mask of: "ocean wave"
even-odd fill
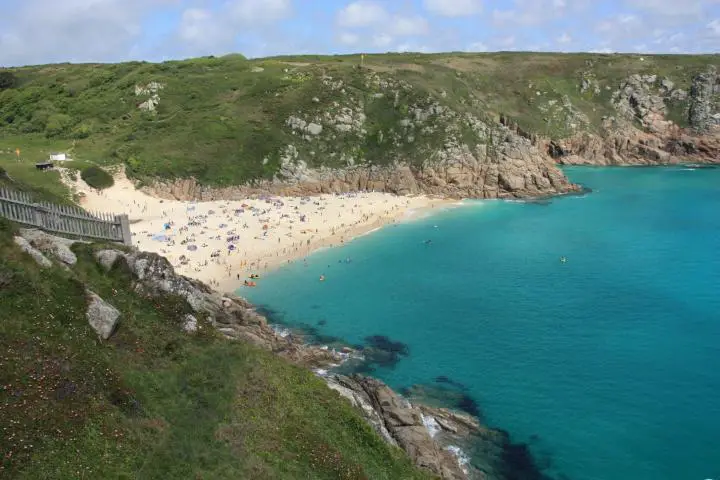
[[[356,236],[357,238],[365,236],[373,233],[379,230],[381,230],[382,227],[379,227],[375,228],[363,233]]]
[[[426,416],[423,414],[421,414],[421,417],[423,424],[427,430],[432,439],[435,437],[437,433],[441,431],[441,427],[433,416]]]
[[[273,330],[279,337],[284,338],[288,337],[292,333],[290,329],[287,328],[280,325],[276,325],[272,324],[270,326]]]
[[[459,466],[463,472],[467,475],[469,474],[469,470],[468,466],[470,463],[470,457],[459,447],[452,445],[448,445],[445,449],[453,454],[456,458]]]

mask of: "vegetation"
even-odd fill
[[[17,85],[17,78],[12,72],[6,71],[0,71],[0,90],[12,88]]]
[[[81,178],[90,186],[96,189],[100,190],[114,186],[114,180],[112,175],[103,169],[97,166],[89,166],[81,171]]]
[[[603,116],[616,115],[609,99],[631,73],[655,74],[688,91],[692,77],[711,63],[720,63],[720,56],[505,53],[398,54],[366,55],[362,69],[360,55],[279,57],[251,60],[235,55],[159,63],[133,62],[117,64],[64,64],[17,68],[4,71],[17,77],[17,87],[0,91],[0,153],[0,165],[13,157],[15,148],[43,152],[72,149],[75,157],[99,165],[125,163],[131,176],[141,179],[195,176],[201,183],[213,185],[237,184],[274,176],[278,172],[286,145],[294,145],[302,158],[312,165],[343,165],[348,159],[380,165],[398,157],[418,162],[445,140],[443,115],[430,114],[425,130],[409,136],[397,123],[412,117],[418,108],[428,110],[435,102],[460,114],[469,113],[481,119],[509,118],[525,131],[553,138],[566,136],[575,128],[597,130]],[[364,134],[344,133],[333,126],[334,120],[345,109],[365,113]],[[290,116],[323,124],[323,134],[308,139],[287,125]],[[670,105],[671,118],[682,123],[686,117],[687,102],[679,101]],[[481,141],[463,124],[458,135],[470,143]],[[592,78],[597,88],[581,89],[583,79]]]
[[[0,356],[0,477],[21,479],[134,478],[210,478],[419,479],[428,477],[414,469],[401,451],[389,447],[365,423],[351,406],[314,376],[244,342],[232,342],[220,337],[207,325],[193,336],[182,332],[180,321],[189,306],[176,297],[148,298],[133,292],[128,272],[120,265],[107,275],[92,259],[92,252],[101,245],[75,245],[79,263],[70,270],[58,268],[42,269],[12,244],[13,226],[0,218],[0,302],[2,317]],[[121,326],[109,341],[100,343],[85,319],[85,284],[122,311]]]

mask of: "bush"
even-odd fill
[[[107,172],[100,167],[92,166],[84,169],[81,173],[81,178],[90,186],[99,190],[111,187],[114,185],[114,178]]]
[[[53,114],[48,117],[47,123],[45,127],[46,137],[52,137],[62,135],[69,127],[72,123],[72,118],[65,114],[61,114]]]
[[[18,80],[16,76],[11,72],[7,71],[2,71],[4,72],[0,72],[0,90],[8,89],[13,88],[18,85]]]

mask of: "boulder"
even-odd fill
[[[105,301],[92,291],[87,291],[88,302],[88,306],[86,314],[88,321],[91,326],[102,339],[108,339],[115,330],[120,318],[120,312],[114,307]]]
[[[21,236],[27,240],[35,247],[44,253],[53,255],[66,265],[75,265],[77,262],[77,258],[70,248],[74,243],[78,243],[78,241],[55,236],[36,229],[20,229]]]
[[[107,271],[111,270],[112,268],[118,260],[120,258],[125,256],[123,252],[116,250],[101,250],[95,253],[95,257],[98,263]]]
[[[14,242],[18,245],[20,249],[29,254],[40,266],[44,268],[48,268],[52,266],[52,262],[43,255],[40,251],[35,248],[24,238],[19,236],[14,236]]]

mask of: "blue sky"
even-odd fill
[[[193,0],[0,0],[0,66],[58,62],[145,60],[155,61],[194,56],[238,52],[250,57],[297,53],[326,53],[413,51],[427,52],[520,50],[621,52],[720,53],[720,0],[619,0],[600,2],[589,0]]]

